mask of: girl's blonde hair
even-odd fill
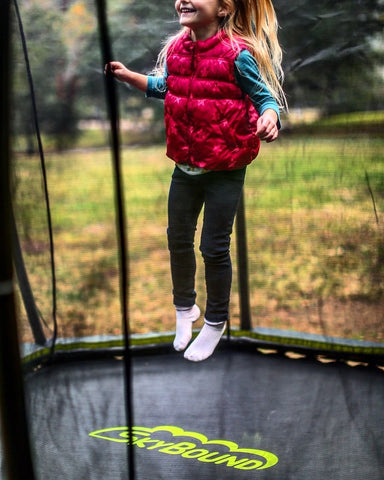
[[[228,13],[221,23],[220,30],[226,33],[232,42],[237,36],[242,39],[250,53],[253,55],[257,62],[261,76],[271,93],[282,108],[286,108],[286,100],[282,85],[284,76],[281,64],[282,62],[282,50],[278,41],[277,35],[278,29],[278,23],[274,7],[271,0],[219,0],[220,6],[225,9]],[[175,40],[189,30],[188,28],[182,28],[182,30],[167,40],[159,55],[157,66],[160,71],[163,71],[167,54],[172,45]]]

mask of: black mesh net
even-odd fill
[[[232,342],[223,342],[213,358],[197,366],[166,350],[133,350],[133,392],[135,411],[135,448],[138,478],[247,478],[300,480],[329,478],[346,480],[383,478],[382,380],[384,275],[383,37],[383,4],[382,0],[299,2],[293,5],[275,1],[284,53],[285,86],[290,110],[282,114],[282,127],[278,141],[262,145],[261,153],[248,169],[244,197],[244,209],[239,210],[232,241],[233,281],[231,304]],[[34,465],[38,478],[127,478],[127,398],[124,389],[129,382],[121,360],[122,335],[120,269],[110,131],[95,6],[91,1],[24,0],[19,3],[21,23],[13,9],[12,177],[14,253],[20,338],[24,360],[36,360],[24,379]],[[119,83],[120,132],[129,257],[129,319],[132,336],[141,339],[159,337],[168,348],[175,328],[166,234],[168,190],[173,164],[165,155],[163,104]],[[114,57],[142,73],[152,72],[163,38],[179,29],[172,1],[112,1],[107,6]],[[73,363],[44,363],[34,351],[51,352],[52,340],[57,341],[59,353],[74,353],[100,345],[108,357],[71,357]],[[204,265],[198,254],[197,289],[199,306],[205,306]],[[6,462],[0,449],[1,477]],[[345,362],[334,362],[335,351]],[[196,232],[197,254],[200,228]]]
[[[307,1],[289,8],[276,2],[285,54],[286,90],[291,111],[283,115],[280,139],[273,144],[263,146],[258,159],[248,168],[245,195],[251,313],[254,326],[364,340],[383,340],[383,234],[382,227],[383,177],[381,93],[380,2],[363,2],[361,15],[356,16],[352,2],[321,2],[314,6]],[[56,267],[58,336],[63,337],[120,333],[117,248],[113,196],[113,179],[108,145],[109,137],[96,19],[93,2],[30,2],[20,2],[45,158],[52,217]],[[119,90],[125,191],[129,234],[131,332],[136,333],[173,330],[173,315],[166,240],[166,202],[172,163],[165,157],[163,139],[162,101],[150,100],[121,84]],[[48,337],[52,331],[52,280],[46,208],[42,187],[42,174],[31,107],[31,97],[19,32],[15,24],[14,45],[13,172],[16,222],[29,282]],[[172,6],[168,2],[143,4],[135,1],[109,4],[109,19],[115,57],[137,70],[148,73],[153,67],[163,38],[178,28]],[[239,311],[235,233],[232,247],[235,270],[231,312],[233,326],[239,326]],[[204,305],[203,267],[200,262],[197,286],[200,305]],[[32,340],[27,314],[21,314],[24,341]]]

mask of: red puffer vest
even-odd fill
[[[244,47],[239,39],[234,45],[229,39],[220,33],[204,41],[193,42],[188,33],[178,38],[170,49],[167,58],[167,68],[168,72],[167,85],[168,89],[165,100],[165,118],[167,141],[167,155],[176,162],[204,168],[210,170],[228,170],[241,168],[248,164],[257,156],[260,146],[260,140],[255,134],[258,115],[252,103],[236,83],[235,78],[234,62],[238,54]]]

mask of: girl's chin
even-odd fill
[[[180,19],[179,22],[181,26],[189,26],[191,22],[187,19]]]
[[[181,25],[190,24],[188,23],[193,22],[193,19],[194,13],[189,13],[191,14],[181,14],[179,18],[179,21]]]

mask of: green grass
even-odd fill
[[[334,115],[328,118],[323,119],[319,121],[319,124],[331,126],[337,125],[340,126],[361,125],[384,124],[384,111],[367,111],[365,112],[357,112],[346,114],[342,114]]]
[[[328,139],[333,136],[337,136],[345,139],[346,137],[353,138],[357,141],[363,137],[375,138],[382,139],[384,134],[384,111],[368,111],[366,112],[357,112],[340,114],[322,118],[311,123],[302,125],[298,124],[291,129],[291,133],[295,134],[299,136],[305,135],[324,136]]]
[[[292,139],[283,135],[279,141],[262,147],[261,156],[248,168],[245,195],[253,324],[356,338],[383,340],[384,258],[383,232],[384,214],[384,141],[377,139],[339,139],[325,140],[310,138]],[[49,154],[47,160],[56,251],[60,334],[71,335],[120,332],[120,325],[113,187],[110,152],[104,151]],[[172,164],[164,155],[164,146],[143,148],[128,148],[123,151],[124,185],[129,234],[130,272],[130,313],[133,332],[173,329],[173,315],[166,237],[166,203]],[[49,324],[50,310],[50,294],[47,243],[40,185],[40,173],[36,158],[18,156],[17,161],[17,203],[27,261],[40,309]],[[233,241],[234,281],[231,308],[233,323],[237,325],[239,314],[236,269],[236,245]],[[200,306],[204,306],[203,265],[199,257],[197,286]]]

